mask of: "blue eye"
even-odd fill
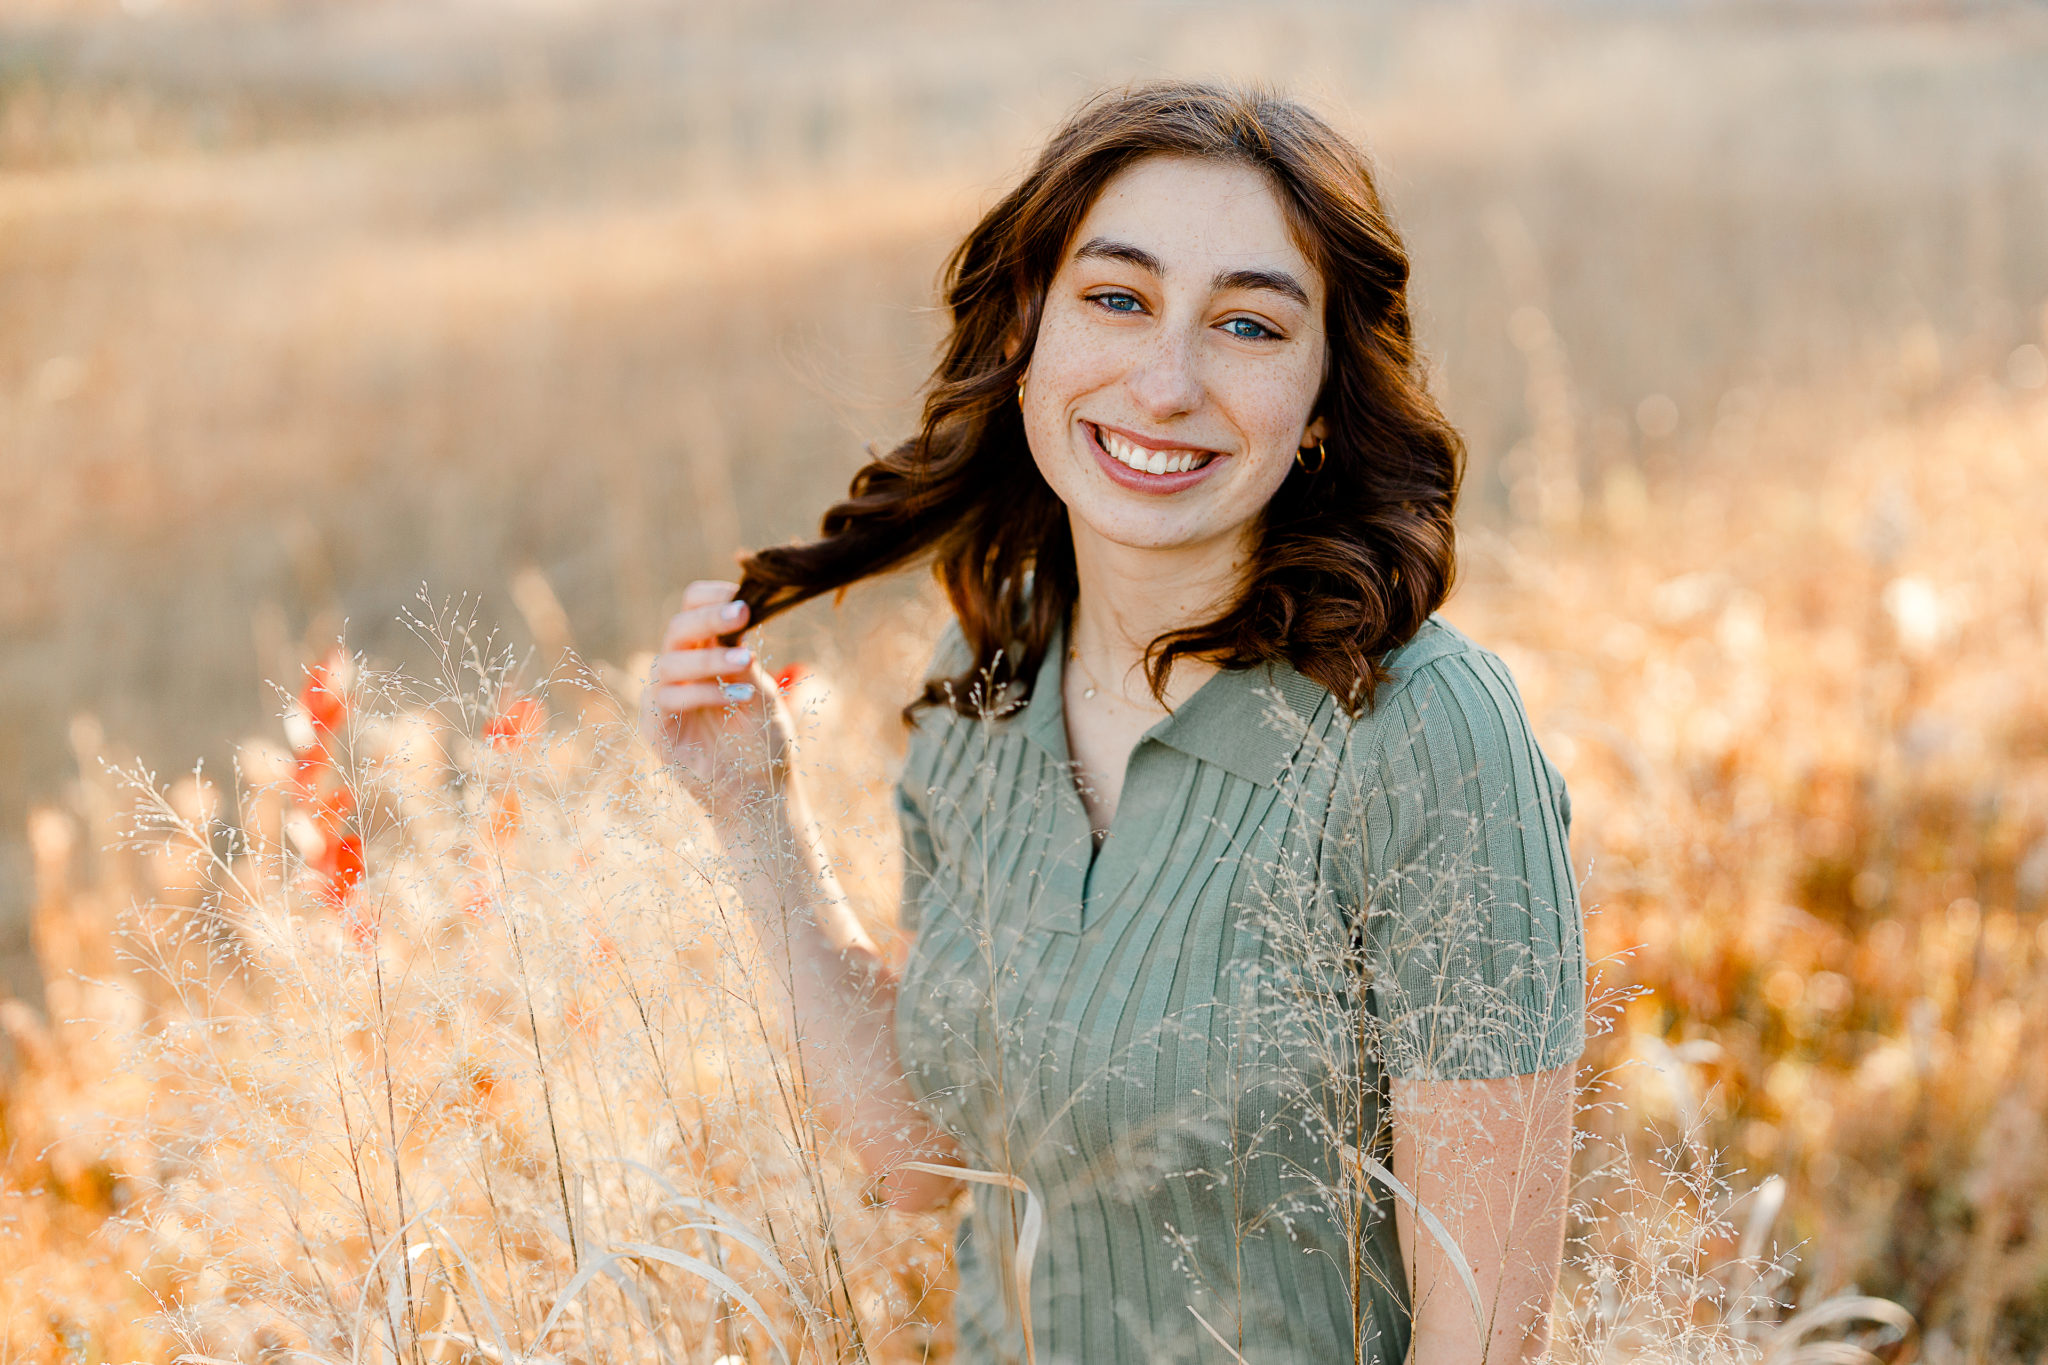
[[[1234,336],[1249,340],[1258,340],[1276,338],[1278,334],[1262,324],[1250,318],[1234,318],[1227,321],[1222,325]]]
[[[1116,292],[1094,295],[1091,300],[1108,309],[1121,313],[1134,313],[1142,311],[1143,305],[1135,296],[1128,293]]]

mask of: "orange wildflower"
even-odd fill
[[[323,878],[319,893],[337,907],[342,905],[367,872],[364,846],[360,834],[348,833],[330,837],[318,855],[309,861],[309,867]]]
[[[518,748],[541,729],[545,720],[545,713],[540,703],[530,696],[523,696],[503,707],[486,724],[484,734],[495,748],[508,751]]]
[[[502,843],[517,833],[521,821],[522,806],[517,789],[508,783],[497,790],[492,798],[490,813],[486,828],[489,839],[494,843]]]
[[[487,1064],[471,1061],[465,1069],[465,1075],[472,1097],[478,1101],[488,1101],[500,1082],[495,1070]]]
[[[307,683],[298,695],[298,703],[312,729],[314,740],[303,752],[325,759],[328,737],[338,731],[345,722],[348,708],[342,680],[347,658],[337,651],[309,668]]]

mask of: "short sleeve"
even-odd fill
[[[1568,851],[1569,803],[1562,777],[1538,749],[1513,682],[1500,660],[1470,644],[1433,660],[1389,689],[1353,768],[1364,827],[1364,943],[1369,997],[1384,1066],[1394,1075],[1425,1080],[1500,1077],[1559,1068],[1580,1056],[1585,1038],[1585,960],[1582,919]]]

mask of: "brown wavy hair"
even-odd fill
[[[950,257],[943,280],[951,324],[916,434],[861,468],[812,541],[765,549],[744,559],[740,592],[757,624],[808,599],[929,556],[954,610],[973,662],[960,677],[930,681],[921,700],[973,714],[984,678],[1023,697],[1079,591],[1067,511],[1030,459],[1015,390],[1030,363],[1047,290],[1080,223],[1107,182],[1149,156],[1205,157],[1257,168],[1273,183],[1304,253],[1326,281],[1327,374],[1314,411],[1326,421],[1325,461],[1314,473],[1297,466],[1269,502],[1241,595],[1216,619],[1153,640],[1145,664],[1155,695],[1179,656],[1205,657],[1229,669],[1283,660],[1330,691],[1355,715],[1384,678],[1383,655],[1412,636],[1449,593],[1455,562],[1453,514],[1463,466],[1463,443],[1428,392],[1414,346],[1406,291],[1410,261],[1384,210],[1363,152],[1302,105],[1269,92],[1166,81],[1102,95],[1082,106],[1052,137],[1025,178],[985,215]]]

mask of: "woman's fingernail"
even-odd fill
[[[755,693],[755,687],[749,683],[723,683],[722,688],[723,694],[728,702],[739,703],[751,700]]]
[[[744,648],[732,648],[725,652],[725,663],[731,667],[742,667],[748,664],[752,657],[750,649]]]
[[[721,613],[723,619],[730,621],[736,621],[742,618],[748,609],[744,601],[733,601],[723,607]]]

